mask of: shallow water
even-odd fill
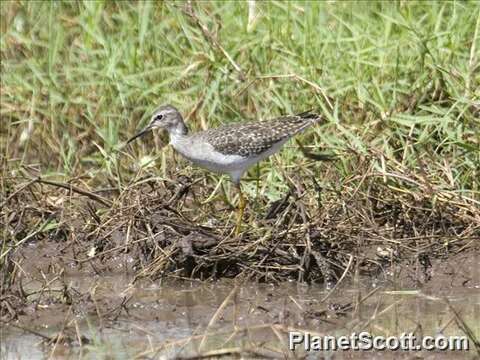
[[[76,267],[49,270],[52,265],[40,267],[32,260],[22,268],[27,276],[20,281],[28,302],[17,308],[18,318],[0,328],[0,359],[138,358],[188,358],[200,354],[204,355],[220,354],[229,359],[240,354],[245,358],[260,357],[283,358],[297,357],[318,358],[318,352],[305,353],[301,346],[293,353],[288,348],[288,331],[310,332],[314,335],[348,335],[366,330],[373,335],[398,336],[403,333],[413,333],[418,336],[455,335],[464,336],[454,312],[467,324],[476,338],[480,339],[480,272],[478,252],[466,252],[445,260],[434,261],[427,274],[407,265],[394,265],[377,278],[347,277],[333,290],[318,284],[307,285],[290,282],[274,285],[239,280],[205,281],[178,280],[160,281],[139,281],[132,284],[133,278],[122,273],[95,275],[80,273]],[[410,358],[419,354],[424,358],[472,358],[477,354],[471,342],[469,352],[341,352],[321,352],[324,358]],[[69,341],[59,341],[46,345],[43,337],[54,337],[60,333]],[[34,248],[27,258],[35,259]]]
[[[36,331],[47,336],[56,335],[62,328],[69,329],[72,334],[81,333],[90,343],[85,346],[42,346],[40,337],[11,326],[3,328],[2,359],[41,359],[51,355],[55,358],[100,358],[109,353],[116,358],[128,358],[141,355],[158,358],[186,357],[211,351],[229,354],[227,358],[241,351],[247,359],[255,353],[276,358],[289,356],[287,332],[296,330],[309,331],[322,335],[349,335],[353,332],[368,331],[374,334],[391,336],[411,331],[419,335],[464,335],[457,325],[453,313],[446,300],[461,314],[461,318],[471,327],[476,337],[480,337],[480,308],[479,283],[473,283],[462,289],[441,289],[436,296],[421,289],[392,290],[380,283],[370,284],[366,280],[355,286],[346,282],[323,301],[330,291],[319,285],[308,286],[291,283],[276,285],[248,283],[241,285],[234,281],[201,282],[179,281],[175,282],[131,284],[131,278],[120,275],[101,276],[67,276],[61,280],[78,293],[95,298],[95,310],[78,302],[74,309],[54,301],[46,303],[39,294],[35,309],[27,309],[25,316],[28,322],[22,321],[22,316],[13,324]],[[474,351],[451,353],[434,352],[437,358],[445,356],[473,357]],[[335,358],[350,357],[350,352],[335,354]],[[61,285],[60,281],[52,281],[51,289]],[[364,358],[371,358],[375,353],[363,352]],[[32,283],[25,290],[31,292],[36,284]],[[333,354],[327,352],[322,355],[330,359]],[[319,353],[310,353],[311,358],[318,357]],[[398,353],[391,352],[391,356],[398,358]],[[218,311],[225,301],[227,306]],[[301,354],[304,350],[298,349],[296,353]],[[389,352],[378,354],[384,357]]]

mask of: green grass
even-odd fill
[[[327,120],[325,124],[305,134],[301,140],[313,150],[337,153],[340,159],[333,164],[314,163],[301,157],[295,145],[288,146],[281,155],[260,165],[262,194],[276,200],[286,188],[285,173],[314,174],[322,184],[341,189],[342,181],[359,175],[359,161],[368,163],[372,171],[397,174],[428,183],[435,189],[447,189],[479,201],[480,153],[480,41],[480,3],[473,2],[257,2],[255,22],[248,23],[249,10],[246,2],[198,2],[193,5],[194,12],[211,36],[205,36],[198,23],[186,13],[187,2],[32,2],[6,1],[1,3],[1,137],[4,178],[24,174],[49,176],[66,180],[77,178],[93,186],[113,185],[123,188],[139,166],[140,159],[155,156],[157,166],[143,169],[169,178],[175,174],[171,167],[171,151],[163,152],[149,139],[136,143],[129,154],[118,152],[123,142],[147,121],[152,110],[161,103],[173,103],[186,115],[197,109],[188,119],[189,128],[197,129],[312,109],[320,111]],[[251,196],[256,190],[256,184],[250,183],[245,187]],[[336,175],[331,179],[322,177],[325,172]],[[188,168],[184,173],[203,170]],[[11,191],[4,181],[3,190]]]

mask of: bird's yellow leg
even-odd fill
[[[241,227],[243,215],[246,205],[246,201],[241,190],[240,184],[236,184],[238,185],[235,185],[238,191],[239,195],[239,201],[237,217],[237,221],[235,229],[235,236],[238,236],[241,230]]]

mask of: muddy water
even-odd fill
[[[132,277],[116,274],[97,276],[68,274],[61,279],[50,279],[48,292],[39,280],[24,285],[31,303],[11,326],[2,326],[1,359],[86,358],[183,358],[203,354],[216,354],[231,358],[241,353],[244,358],[263,357],[282,358],[295,356],[288,350],[288,331],[307,331],[319,335],[349,335],[353,332],[367,331],[372,334],[388,336],[411,332],[418,336],[453,335],[464,335],[457,322],[453,308],[471,329],[476,337],[480,339],[480,287],[477,256],[471,256],[456,264],[437,264],[433,279],[421,285],[411,280],[409,271],[404,269],[395,275],[390,274],[381,279],[345,279],[336,290],[326,289],[321,285],[303,285],[291,282],[277,285],[229,280],[210,282],[175,281],[131,283]],[[316,359],[320,355],[327,359],[356,358],[410,358],[417,355],[427,358],[474,358],[476,353],[472,342],[468,352],[327,352],[306,354],[300,347],[294,354]],[[70,346],[61,341],[46,346],[41,336],[55,336],[60,332],[71,339]],[[466,266],[462,274],[457,273],[461,265]]]

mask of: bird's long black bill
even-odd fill
[[[128,145],[129,144],[136,139],[142,136],[151,130],[151,129],[152,128],[148,127],[146,128],[135,135],[128,140],[126,144]]]

